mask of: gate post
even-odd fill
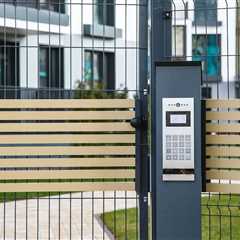
[[[152,126],[151,135],[151,181],[152,203],[152,239],[157,240],[201,240],[201,192],[202,188],[201,167],[201,143],[201,95],[201,67],[200,63],[184,62],[180,63],[166,62],[171,60],[172,50],[171,31],[172,33],[171,6],[171,0],[153,0],[151,8],[151,22],[152,30],[151,35],[152,39],[151,46],[151,119]],[[191,126],[193,133],[191,136],[191,155],[189,163],[185,155],[183,162],[178,156],[173,155],[168,158],[166,137],[174,137],[170,134],[177,135],[184,135],[185,140],[184,126],[188,132]],[[171,118],[171,112],[178,114],[181,109],[181,106],[190,107],[190,111],[185,109],[185,113],[179,114],[179,117]],[[176,144],[170,151],[174,150],[180,152]],[[171,133],[166,135],[167,128]],[[166,111],[165,107],[171,108]],[[179,110],[175,110],[179,105]]]
[[[139,198],[139,239],[144,240],[148,240],[148,203],[149,181],[149,164],[148,153],[149,155],[148,146],[148,130],[147,126],[148,104],[148,0],[139,0],[139,21],[138,25],[139,39],[139,80],[138,89],[139,93],[137,96],[136,105],[136,109],[137,119],[140,119],[141,123],[139,128],[136,129],[136,190],[138,194]]]

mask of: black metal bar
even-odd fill
[[[150,52],[151,56],[151,123],[151,127],[154,126],[154,119],[156,119],[156,112],[152,110],[155,110],[156,96],[155,94],[156,82],[154,81],[155,77],[155,62],[160,61],[164,61],[168,60],[171,55],[171,34],[172,30],[171,15],[166,18],[166,11],[168,14],[171,10],[171,0],[159,0],[157,1],[151,1],[151,48]],[[156,181],[151,181],[151,192],[152,196],[151,203],[153,211],[152,212],[152,239],[157,239],[157,235],[156,230],[159,226],[156,226],[156,212],[153,210],[157,208],[156,195]],[[155,168],[156,170],[156,162],[151,161],[151,179],[156,179]],[[156,147],[153,143],[151,146],[151,159],[155,159]],[[151,141],[155,143],[156,135],[156,129],[151,128]]]
[[[151,63],[152,61],[151,67],[154,68],[154,64],[153,63],[157,61],[166,61],[171,59],[172,51],[172,15],[171,11],[172,5],[171,0],[160,0],[156,1],[151,1]]]
[[[147,80],[148,72],[148,12],[148,0],[140,0],[139,13],[139,53],[139,95],[137,101],[137,116],[146,123],[139,128],[137,128],[136,137],[136,171],[137,175],[136,184],[136,190],[139,196],[139,239],[144,240],[148,240],[148,202],[149,180],[149,170],[148,147],[148,129],[147,125],[148,113],[148,78]]]
[[[206,192],[206,141],[205,137],[206,133],[206,101],[204,100],[202,100],[202,192]]]

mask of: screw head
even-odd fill
[[[171,19],[172,14],[171,11],[165,11],[164,14],[165,19]]]

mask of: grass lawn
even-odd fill
[[[240,240],[240,196],[220,195],[210,197],[202,197],[202,239],[205,240],[211,239],[212,240],[231,240]],[[137,212],[135,208],[132,209],[122,210],[106,213],[103,215],[101,217],[110,231],[111,231],[117,240],[124,240],[122,239],[134,240],[138,239],[137,232]]]
[[[0,193],[0,203],[5,202],[13,201],[18,200],[31,199],[45,197],[56,195],[60,195],[58,192],[38,192],[40,193],[34,192],[27,193],[23,192],[18,192],[20,193]],[[64,194],[65,193],[59,193],[62,194]]]

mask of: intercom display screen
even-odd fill
[[[187,118],[185,114],[171,114],[170,117],[170,123],[173,124],[186,124],[187,120]]]
[[[190,126],[190,111],[170,111],[166,112],[166,125],[169,127],[178,127],[176,126],[182,127],[186,127]]]

